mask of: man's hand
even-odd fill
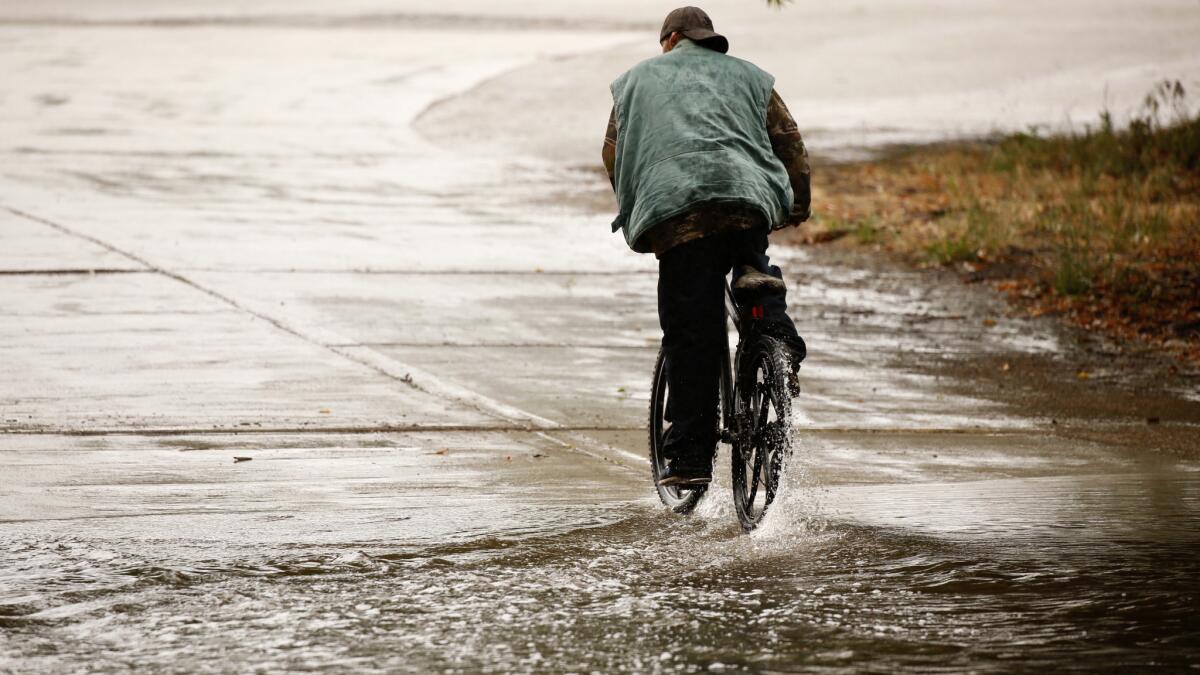
[[[811,210],[807,209],[801,211],[795,208],[794,208],[787,218],[785,225],[787,227],[797,227],[811,218]]]

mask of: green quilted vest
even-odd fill
[[[611,86],[617,117],[615,184],[619,213],[613,224],[613,231],[623,227],[626,241],[632,249],[640,236],[659,223],[708,201],[744,204],[760,211],[773,229],[781,225],[791,210],[793,196],[786,170],[771,148],[765,118],[775,78],[752,64],[683,40],[671,52],[642,62],[616,79]]]

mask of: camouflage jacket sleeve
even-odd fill
[[[606,134],[602,151],[602,159],[611,184],[615,192],[615,164],[617,131],[615,105],[610,114]]]
[[[788,224],[796,225],[811,217],[811,205],[810,170],[807,151],[796,123],[778,93],[773,89],[767,112],[767,123],[768,133],[774,154],[781,160],[788,174],[794,194],[794,202]]]

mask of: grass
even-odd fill
[[[924,249],[930,259],[939,264],[945,265],[962,262],[978,262],[986,259],[1006,244],[1007,229],[1004,222],[985,204],[975,201],[954,212],[944,221],[942,234],[927,244]]]
[[[1140,112],[1121,128],[1107,112],[1094,125],[1072,134],[1048,135],[1035,129],[986,141],[909,150],[882,161],[837,167],[817,177],[816,209],[822,216],[803,236],[814,243],[841,238],[848,242],[893,251],[917,263],[954,266],[975,277],[990,279],[1034,313],[1054,312],[1088,328],[1166,346],[1200,363],[1200,116],[1188,115],[1184,90],[1178,82],[1162,82],[1146,98]]]

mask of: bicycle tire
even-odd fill
[[[740,523],[745,531],[750,532],[759,525],[777,496],[783,469],[791,450],[791,426],[792,398],[789,386],[790,362],[785,346],[776,339],[764,336],[755,336],[742,345],[738,355],[737,387],[734,396],[734,414],[735,424],[731,458],[734,504]]]
[[[665,408],[668,394],[665,370],[665,354],[661,349],[656,360],[652,378],[648,428],[649,436],[649,455],[652,479],[661,502],[673,511],[682,515],[691,512],[707,492],[707,486],[684,490],[669,486],[659,486],[658,481],[667,466],[667,460],[662,454],[662,449],[665,438]],[[731,389],[730,384],[731,376],[727,348],[721,370],[718,424],[727,419],[730,406]]]

